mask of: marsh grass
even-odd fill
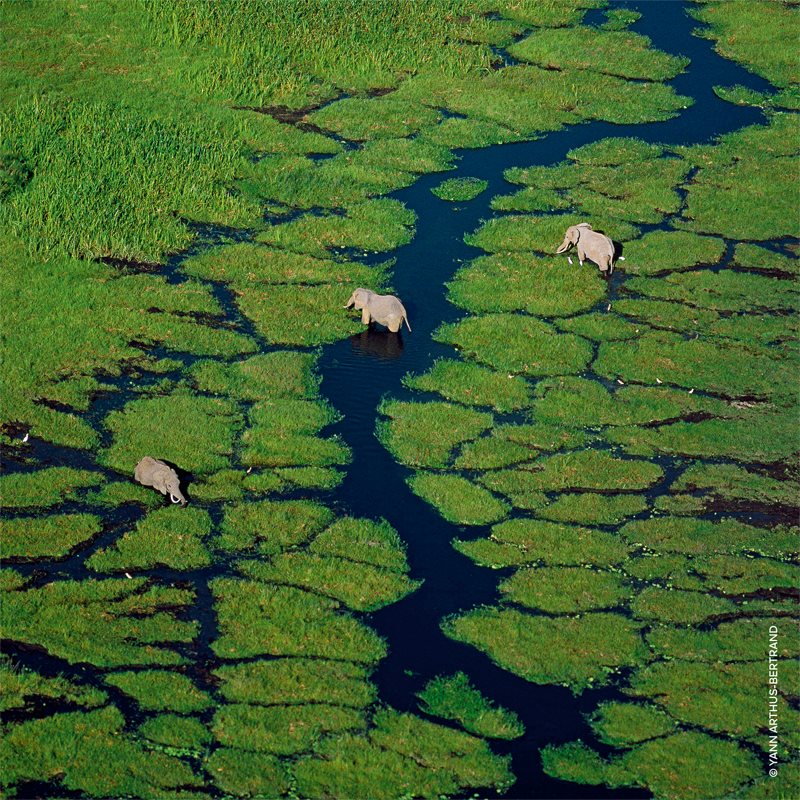
[[[530,388],[525,380],[517,376],[508,376],[474,364],[448,359],[443,359],[435,362],[433,366],[428,372],[415,376],[405,376],[403,380],[404,385],[411,389],[437,393],[449,400],[472,406],[486,406],[500,412],[509,412],[528,406],[531,401]]]
[[[354,262],[319,258],[251,243],[237,243],[216,248],[190,258],[181,263],[181,270],[190,275],[208,280],[221,281],[234,284],[240,290],[253,284],[285,284],[318,285],[323,284],[380,285],[384,266],[368,267]]]
[[[456,347],[479,362],[499,370],[517,374],[540,376],[581,372],[591,361],[593,351],[589,342],[571,334],[560,333],[550,325],[532,317],[514,314],[489,314],[481,316],[468,317],[456,323],[443,325],[433,334],[436,340]]]
[[[404,574],[395,571],[336,557],[296,552],[279,554],[271,557],[269,561],[241,561],[236,567],[248,577],[271,583],[298,587],[333,598],[355,611],[371,611],[396,602],[419,587],[419,582],[409,580]]]
[[[738,267],[758,271],[776,271],[791,274],[797,274],[800,269],[800,263],[796,257],[782,253],[776,252],[752,243],[738,243],[734,250],[733,264]]]
[[[104,482],[103,476],[96,472],[68,467],[50,467],[33,472],[8,474],[0,476],[0,508],[48,508],[56,505],[65,500],[74,500],[82,494],[81,490],[98,486]]]
[[[125,731],[125,718],[113,705],[86,712],[67,712],[22,722],[12,727],[5,735],[0,757],[4,785],[9,786],[40,780],[43,775],[53,776],[58,787],[87,796],[98,797],[120,796],[125,794],[166,796],[174,791],[198,788],[201,784],[189,766],[178,758],[146,749]]]
[[[515,58],[550,69],[571,69],[588,70],[638,80],[660,81],[672,79],[690,63],[688,58],[669,55],[651,48],[651,41],[646,37],[632,32],[603,30],[581,26],[565,28],[538,30],[519,42],[510,46],[507,51]]]
[[[189,753],[198,754],[204,751],[211,740],[211,735],[206,724],[193,717],[180,716],[175,714],[160,714],[146,720],[139,728],[140,735],[151,742],[182,755]]]
[[[205,763],[205,768],[216,787],[227,794],[238,796],[248,796],[270,794],[282,795],[289,789],[289,783],[285,768],[279,758],[269,754],[236,748],[218,747],[209,756]]]
[[[384,252],[408,243],[413,235],[417,215],[398,200],[383,198],[354,204],[348,207],[344,215],[336,213],[324,215],[307,214],[293,221],[271,226],[257,236],[257,241],[295,252],[325,258],[338,251]]]
[[[467,177],[462,178],[455,178],[446,180],[437,186],[431,189],[432,193],[440,199],[452,202],[466,202],[476,198],[479,195],[488,187],[488,181],[477,178]]]
[[[414,402],[384,401],[379,408],[379,412],[390,419],[378,423],[377,434],[382,443],[398,460],[405,464],[424,467],[445,467],[450,463],[453,449],[462,442],[475,439],[492,425],[491,414],[444,402]]]
[[[626,340],[635,338],[643,331],[647,331],[648,327],[644,322],[631,322],[616,314],[607,312],[593,312],[555,321],[556,327],[583,337],[597,341],[611,341]]]
[[[458,475],[419,472],[411,477],[407,481],[413,492],[435,507],[446,520],[458,525],[484,525],[496,522],[508,514],[509,506],[482,487]]]
[[[555,521],[594,525],[606,525],[620,523],[627,517],[641,513],[648,507],[647,499],[638,494],[605,495],[588,492],[559,495],[552,503],[538,511],[538,516]]]
[[[448,637],[477,647],[501,667],[534,683],[555,683],[569,687],[576,695],[591,686],[607,683],[616,668],[638,664],[645,652],[637,624],[621,615],[602,612],[589,613],[574,617],[557,617],[533,616],[511,608],[482,607],[444,620],[441,627]]]
[[[703,236],[684,231],[653,231],[630,243],[626,247],[625,273],[648,275],[662,272],[691,269],[699,265],[713,265],[721,261],[725,254],[725,244],[720,238]],[[725,278],[725,275],[715,274],[715,278]]]
[[[137,523],[135,530],[126,532],[111,546],[97,550],[86,562],[89,568],[98,572],[112,572],[144,570],[159,566],[166,566],[179,571],[201,568],[211,564],[211,554],[205,545],[213,527],[208,512],[198,508],[181,508],[173,506],[153,511]]]
[[[367,98],[352,97],[340,100],[308,115],[308,119],[314,124],[338,134],[346,139],[360,141],[378,139],[404,138],[438,122],[440,117],[436,110],[389,94],[381,97]]]
[[[309,546],[310,552],[324,555],[335,556],[400,572],[407,572],[408,568],[405,551],[405,544],[393,527],[386,520],[376,521],[362,518],[340,517],[331,525],[315,537]]]
[[[368,679],[368,672],[364,667],[345,661],[328,661],[317,659],[287,658],[273,659],[221,666],[213,672],[220,681],[220,691],[228,701],[261,705],[326,703],[336,706],[363,708],[371,704],[376,698],[376,689]]]
[[[657,587],[649,587],[637,595],[631,604],[631,610],[636,618],[660,623],[685,624],[699,624],[711,618],[735,612],[735,604],[724,598],[711,596],[705,592],[684,591]]]
[[[47,558],[59,558],[67,555],[80,545],[94,538],[102,529],[100,517],[86,513],[78,514],[61,514],[44,517],[25,517],[7,518],[0,521],[0,536],[2,540],[2,554],[4,559],[27,560]]]
[[[590,718],[590,723],[601,742],[615,746],[628,746],[672,733],[676,726],[675,721],[668,715],[654,706],[634,703],[606,702],[599,705]]]
[[[374,631],[356,619],[338,610],[339,605],[336,601],[291,587],[270,585],[259,582],[219,578],[210,582],[220,634],[211,647],[221,659],[240,659],[259,655],[313,657],[373,664],[385,656],[386,644]]]
[[[333,513],[325,506],[305,500],[280,501],[263,500],[230,506],[226,509],[219,535],[213,544],[222,551],[240,551],[253,548],[264,554],[278,553],[284,548],[304,542],[333,522]]]
[[[428,682],[418,696],[422,710],[431,715],[456,721],[467,731],[475,735],[488,738],[514,739],[524,735],[524,726],[514,712],[495,706],[471,684],[467,675],[461,671],[449,676],[439,676]]]
[[[46,648],[48,652],[71,663],[88,663],[100,667],[136,665],[176,665],[186,660],[169,645],[193,641],[197,631],[196,623],[178,619],[177,614],[195,599],[192,591],[152,585],[142,578],[124,579],[119,580],[55,581],[37,587],[7,592],[4,597],[4,633],[12,640]]]
[[[671,491],[705,491],[724,499],[749,501],[790,506],[796,502],[800,489],[795,481],[780,481],[763,474],[753,472],[732,464],[692,464],[672,483]]]
[[[623,604],[633,593],[615,573],[578,567],[534,567],[518,570],[509,578],[501,582],[498,588],[506,601],[553,614],[570,613],[608,608]]]
[[[0,710],[4,712],[14,709],[23,709],[31,706],[33,702],[39,702],[37,698],[57,700],[86,708],[95,708],[105,705],[108,699],[106,693],[94,687],[77,684],[64,677],[46,677],[30,670],[15,667],[9,658],[5,657],[0,660]]]
[[[140,670],[111,673],[105,677],[106,683],[115,686],[134,698],[141,709],[149,711],[171,711],[183,714],[202,711],[213,705],[208,693],[199,689],[187,676],[177,672],[162,670]]]
[[[600,276],[593,273],[588,275],[581,270],[570,267],[552,258],[541,258],[525,253],[503,253],[478,258],[457,271],[452,281],[448,283],[448,299],[455,305],[473,313],[522,311],[546,317],[566,316],[592,308],[606,295],[606,288]]]

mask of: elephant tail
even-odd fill
[[[403,319],[404,320],[409,332],[411,332],[411,330],[410,325],[406,316],[404,316]]]

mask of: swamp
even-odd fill
[[[800,796],[800,586],[798,396],[800,275],[800,4],[792,0],[243,0],[201,4],[192,0],[20,0],[0,4],[0,556],[0,796],[11,798],[341,798],[656,798],[666,800],[784,800]],[[356,286],[403,298],[413,332],[366,325],[344,304]],[[586,221],[613,240],[617,261],[609,278],[574,250],[555,255],[566,229]],[[148,454],[177,471],[187,507],[133,481],[137,462]]]

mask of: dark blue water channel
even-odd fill
[[[494,194],[512,191],[501,175],[509,167],[553,164],[563,160],[570,149],[610,136],[631,136],[672,145],[708,142],[716,136],[765,120],[759,109],[736,106],[718,99],[712,86],[742,84],[760,91],[771,88],[766,82],[714,53],[711,42],[691,35],[697,23],[688,17],[683,2],[653,1],[614,4],[643,13],[632,29],[650,36],[655,47],[691,58],[689,68],[671,83],[678,93],[692,97],[696,102],[671,121],[622,126],[597,121],[552,133],[540,140],[460,152],[456,175],[481,177],[489,182],[488,190],[472,202],[454,205],[437,199],[429,190],[443,179],[441,175],[429,175],[393,195],[415,211],[419,217],[414,241],[394,253],[397,259],[392,285],[408,309],[413,332],[396,335],[377,329],[325,347],[320,363],[323,393],[344,416],[330,431],[340,434],[353,451],[353,460],[335,497],[342,510],[358,516],[385,517],[407,543],[412,576],[425,581],[419,590],[404,600],[371,615],[371,624],[388,640],[390,652],[375,674],[382,700],[400,710],[417,710],[415,695],[431,677],[463,670],[487,697],[515,711],[526,725],[526,736],[514,742],[495,745],[495,749],[512,754],[516,783],[506,795],[511,798],[552,798],[649,797],[648,792],[581,786],[552,779],[542,772],[538,750],[545,745],[592,735],[583,717],[603,698],[617,696],[614,689],[588,691],[576,699],[565,687],[534,685],[493,665],[483,653],[444,637],[439,626],[444,616],[497,600],[497,585],[504,572],[478,567],[451,547],[451,539],[486,536],[486,529],[453,526],[409,490],[405,480],[413,472],[395,462],[375,437],[377,409],[384,395],[408,400],[422,395],[405,390],[400,382],[404,374],[424,372],[438,358],[458,356],[452,348],[432,341],[431,333],[443,323],[456,320],[463,314],[446,300],[446,283],[462,263],[482,254],[464,243],[463,236],[492,215],[488,202]]]

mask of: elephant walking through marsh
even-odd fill
[[[186,505],[187,501],[180,489],[180,480],[176,471],[164,462],[146,455],[137,463],[134,474],[135,480],[145,486],[154,488],[165,495],[169,494],[172,503]]]
[[[610,276],[613,271],[615,252],[614,242],[607,236],[593,230],[589,223],[581,223],[567,228],[563,242],[556,252],[561,255],[575,245],[581,267],[587,258],[597,265],[604,277]]]
[[[367,289],[357,288],[352,294],[344,308],[354,307],[362,312],[362,324],[368,324],[373,321],[385,326],[393,333],[398,333],[404,321],[409,331],[411,331],[407,313],[401,301],[393,295],[380,295]]]

